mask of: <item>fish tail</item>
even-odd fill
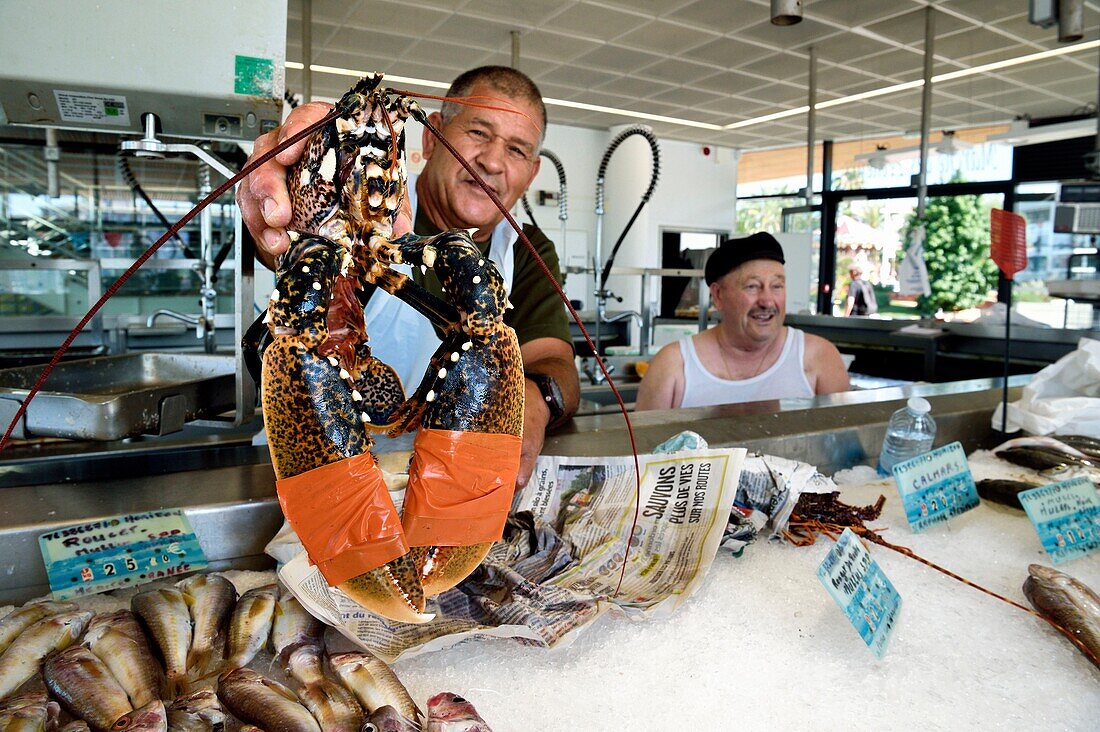
[[[220,672],[221,668],[221,659],[216,657],[213,648],[200,648],[189,651],[186,664],[190,676],[197,681],[209,678]]]
[[[209,679],[218,677],[222,673],[222,668],[221,664],[214,664],[213,668],[205,668],[200,672],[196,668],[194,674],[188,678],[187,683],[192,687],[197,687],[201,685]]]
[[[186,676],[180,675],[167,677],[165,686],[167,699],[175,699],[180,697],[189,693],[191,687],[191,683]]]

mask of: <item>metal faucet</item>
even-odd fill
[[[189,325],[196,326],[200,325],[200,317],[198,316],[181,313],[170,309],[163,308],[157,310],[149,316],[146,322],[146,327],[150,328],[154,327],[157,318],[162,316],[177,320]]]
[[[602,323],[615,323],[628,318],[635,318],[641,326],[643,320],[641,314],[636,311],[622,311],[609,317],[606,312],[606,304],[609,297],[613,297],[619,302],[621,302],[621,298],[616,297],[612,292],[604,292],[602,297],[597,297],[597,313],[598,321]]]
[[[157,310],[147,318],[146,327],[153,328],[158,317],[167,317],[195,327],[197,337],[203,338],[204,352],[213,354],[216,350],[215,333],[212,321],[203,316],[190,315],[166,308]]]
[[[599,385],[604,383],[607,379],[599,368],[594,358],[583,357],[581,371],[588,379],[592,385]],[[614,364],[605,360],[604,363],[607,370],[608,374],[614,373],[615,369]]]
[[[641,327],[644,323],[643,317],[636,311],[624,311],[608,316],[606,312],[606,303],[608,298],[614,298],[620,303],[622,299],[617,297],[612,293],[602,289],[597,295],[596,325],[598,329],[601,323],[614,323],[631,318],[636,319]],[[582,361],[582,371],[588,378],[591,384],[598,385],[606,381],[605,375],[599,368],[594,358],[584,357]],[[615,369],[614,365],[605,359],[604,361],[608,374],[614,373]],[[597,340],[596,344],[599,349],[599,341]]]
[[[147,321],[148,327],[152,327],[158,315],[164,315],[196,327],[196,337],[202,338],[205,353],[216,352],[215,331],[216,301],[215,279],[216,268],[213,246],[212,219],[212,209],[206,206],[200,214],[200,264],[196,269],[202,280],[199,290],[200,316],[193,316],[166,309],[157,310]],[[141,115],[145,135],[141,140],[121,142],[121,149],[141,157],[162,158],[168,153],[183,153],[193,155],[199,159],[198,174],[198,196],[203,199],[212,192],[211,173],[212,167],[228,179],[236,173],[210,152],[209,145],[199,146],[188,144],[165,144],[156,137],[157,118],[152,112]]]

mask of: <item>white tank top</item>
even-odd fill
[[[786,342],[776,363],[760,374],[744,380],[730,380],[717,377],[710,373],[700,361],[691,336],[680,339],[679,344],[684,366],[684,394],[680,407],[693,407],[767,400],[785,398],[814,396],[814,391],[806,376],[804,368],[804,332],[788,326]]]

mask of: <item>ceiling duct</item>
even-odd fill
[[[771,0],[771,23],[775,25],[786,26],[797,24],[802,21],[802,0]]]

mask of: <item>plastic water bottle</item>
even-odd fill
[[[929,451],[932,447],[935,437],[936,425],[929,413],[931,406],[926,399],[919,397],[911,397],[905,406],[894,413],[888,423],[879,459],[878,470],[881,475],[891,476],[893,466]]]

